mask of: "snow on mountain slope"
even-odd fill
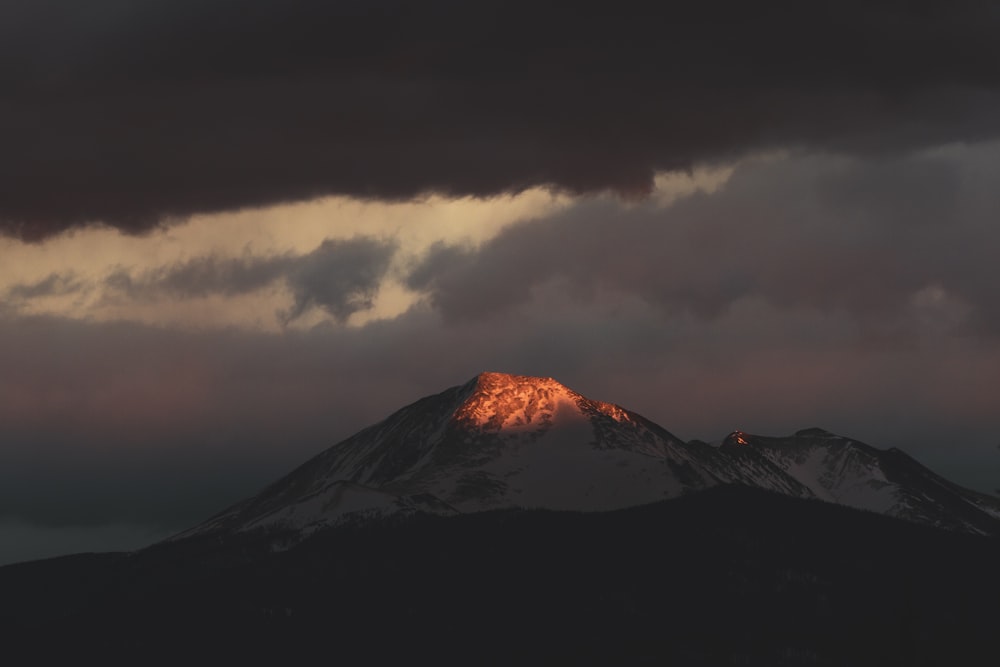
[[[323,452],[257,496],[239,504],[178,537],[209,532],[328,525],[355,511],[326,499],[337,485],[347,482],[378,493],[383,509],[396,506],[440,512],[515,507],[590,511],[615,509],[652,502],[720,483],[710,471],[711,451],[696,452],[661,427],[616,405],[590,400],[550,379],[485,372],[464,385],[424,398]]]
[[[644,419],[615,405],[589,400],[553,380],[488,373],[477,377],[461,407],[454,413],[447,431],[432,454],[389,487],[414,483],[466,511],[510,506],[584,510],[606,510],[650,502],[717,483],[715,479],[676,437]]]
[[[749,450],[772,463],[807,488],[813,496],[822,500],[887,513],[899,502],[895,495],[895,486],[888,483],[881,469],[877,450],[862,444],[825,433],[803,432],[787,438],[762,437],[739,432],[728,436],[721,449],[744,453]]]
[[[698,442],[684,443],[658,425],[617,405],[591,400],[550,379],[485,372],[465,384],[422,399],[319,454],[258,494],[176,537],[270,529],[298,531],[303,535],[347,520],[420,512],[447,514],[511,507],[585,511],[610,510],[658,501],[722,484],[743,484],[801,498],[813,498],[952,529],[1000,534],[1000,500],[950,484],[898,450],[884,451],[813,428],[781,439],[734,432],[717,448]]]
[[[995,522],[1000,504],[996,499],[958,486],[940,477],[898,449],[880,450],[865,444],[818,429],[808,429],[784,438],[758,436],[737,432],[730,435],[719,449],[768,461],[798,481],[818,499],[941,527],[972,532],[995,533],[998,527]]]

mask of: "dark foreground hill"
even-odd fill
[[[0,568],[0,630],[4,654],[19,664],[357,664],[842,665],[999,665],[1000,500],[954,485],[898,450],[883,450],[815,428],[777,439],[735,431],[718,447],[682,441],[656,424],[620,406],[587,398],[550,379],[485,372],[462,385],[422,399],[315,456],[265,489],[167,541],[131,554],[82,555]]]
[[[454,516],[417,514],[331,527],[283,551],[275,551],[273,539],[240,534],[225,540],[210,535],[161,544],[133,554],[82,555],[0,568],[0,625],[6,656],[31,662],[218,664],[469,664],[865,665],[997,665],[1000,642],[1000,540],[936,529],[814,500],[798,499],[741,486],[722,486],[672,500],[605,513],[504,510]]]

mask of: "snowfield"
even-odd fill
[[[299,533],[300,538],[337,523],[421,512],[449,515],[505,508],[606,511],[650,503],[726,484],[741,484],[801,498],[811,498],[955,530],[1000,534],[1000,501],[947,482],[899,450],[882,450],[814,428],[781,439],[734,432],[717,448],[698,442],[686,443],[640,415],[613,404],[588,399],[552,379],[484,372],[464,385],[424,398],[323,452],[265,490],[175,537],[267,530]]]

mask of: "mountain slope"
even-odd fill
[[[801,483],[818,499],[939,527],[970,532],[995,533],[1000,515],[1000,500],[963,488],[935,474],[899,449],[880,450],[865,444],[818,429],[808,429],[786,438],[764,437],[738,432],[730,435],[722,445],[721,451],[746,459],[770,462]]]
[[[609,510],[651,502],[716,485],[721,481],[711,471],[712,451],[690,447],[659,426],[616,405],[590,400],[550,379],[485,372],[464,385],[424,398],[323,452],[253,498],[226,511],[181,536],[275,526],[311,530],[340,521],[349,510],[338,502],[345,482],[367,490],[374,510],[399,509],[451,513],[510,507],[587,510]]]
[[[417,401],[323,452],[256,495],[173,539],[210,534],[232,534],[263,529],[295,532],[301,538],[324,527],[367,518],[424,513],[449,515],[503,508],[604,511],[645,504],[722,485],[739,484],[801,498],[812,498],[946,528],[990,534],[1000,533],[1000,501],[947,482],[898,450],[884,451],[815,429],[779,439],[734,432],[717,448],[698,442],[686,443],[649,420],[616,405],[589,399],[550,379],[485,372],[465,384]]]
[[[494,511],[447,517],[419,514],[402,521],[371,521],[333,527],[277,552],[257,533],[244,533],[222,543],[210,537],[158,545],[140,552],[99,558],[79,556],[0,568],[0,637],[10,664],[71,664],[84,655],[101,656],[102,664],[310,664],[318,659],[367,664],[508,665],[701,665],[874,667],[886,665],[994,666],[996,662],[1000,540],[935,529],[827,503],[802,500],[739,485],[722,485],[680,498],[609,512]]]

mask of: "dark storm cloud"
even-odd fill
[[[233,296],[251,293],[281,282],[287,285],[293,295],[293,302],[289,310],[278,315],[286,325],[314,308],[322,309],[339,321],[344,323],[353,313],[370,309],[377,292],[397,251],[396,242],[365,237],[355,237],[348,239],[327,239],[313,251],[304,255],[283,254],[274,256],[225,258],[212,255],[198,257],[172,265],[144,271],[136,275],[124,268],[116,270],[104,280],[104,285],[131,298],[153,298],[164,296],[187,298],[215,295]]]
[[[634,294],[669,313],[692,313],[703,318],[718,318],[741,300],[760,298],[780,308],[847,313],[860,324],[883,333],[917,334],[967,330],[1000,333],[1000,278],[993,249],[1000,246],[1000,235],[994,223],[1000,203],[994,187],[977,168],[981,161],[1000,161],[1000,145],[870,160],[815,156],[742,163],[719,193],[693,195],[663,209],[651,202],[624,208],[608,200],[582,204],[550,218],[528,221],[508,228],[477,249],[437,245],[409,273],[408,286],[424,291],[449,320],[502,316],[514,305],[531,300],[539,287],[552,282],[565,284],[570,294],[586,299],[603,289]]]
[[[18,0],[0,6],[0,232],[37,240],[77,225],[100,220],[135,233],[194,212],[222,210],[341,193],[364,197],[403,198],[425,193],[489,195],[544,184],[576,191],[612,188],[631,195],[649,190],[652,173],[768,147],[798,145],[858,153],[900,151],[944,141],[992,138],[1000,127],[1000,13],[990,0],[967,0],[945,4],[879,1],[746,3],[739,2],[575,4],[539,1],[315,2],[308,0],[150,0],[146,2]]]

